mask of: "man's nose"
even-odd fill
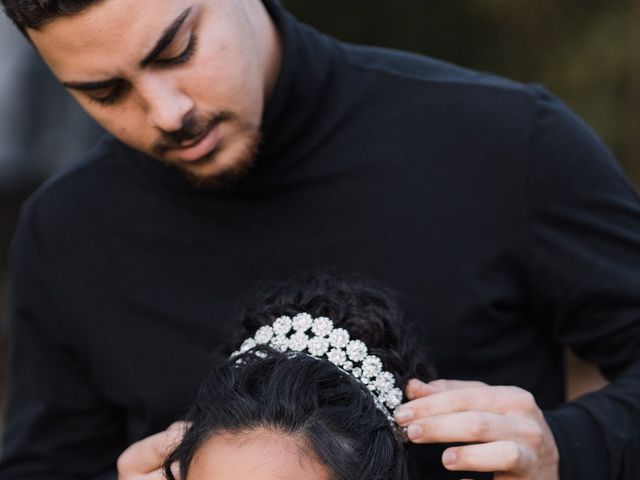
[[[170,81],[165,79],[158,78],[156,79],[148,79],[139,88],[140,95],[146,105],[147,117],[151,126],[165,132],[172,132],[180,130],[187,115],[193,109],[194,105],[191,98]]]

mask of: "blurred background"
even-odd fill
[[[343,40],[414,51],[479,70],[488,71],[524,82],[541,83],[561,98],[599,133],[615,154],[636,186],[640,186],[640,136],[632,134],[640,131],[640,0],[443,0],[439,1],[415,0],[283,0],[284,4],[301,19]],[[6,320],[7,253],[21,202],[48,176],[74,162],[102,132],[71,100],[13,26],[2,16],[0,20],[0,405],[4,396],[7,341]],[[570,397],[597,386],[601,381],[594,370],[570,358]]]

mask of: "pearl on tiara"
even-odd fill
[[[355,378],[369,390],[373,396],[377,407],[383,412],[392,425],[397,426],[393,417],[393,410],[401,404],[403,399],[403,391],[396,387],[393,374],[383,369],[383,364],[380,358],[369,353],[365,343],[357,339],[351,339],[349,332],[343,328],[335,328],[333,323],[329,318],[323,317],[314,318],[306,312],[300,312],[293,317],[283,316],[276,319],[273,324],[260,327],[253,336],[245,340],[241,345],[239,350],[233,353],[232,357],[246,352],[261,345],[266,345],[280,352],[298,352],[307,354],[315,358],[327,360]]]

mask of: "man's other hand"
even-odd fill
[[[117,463],[118,480],[166,480],[162,467],[168,455],[183,437],[187,423],[183,422],[175,422],[164,431],[141,440],[133,444],[119,456]],[[172,465],[172,471],[176,479],[180,478],[177,465]]]
[[[494,480],[524,480],[535,479],[558,480],[559,455],[554,437],[531,393],[517,387],[505,386],[492,386],[479,382],[447,380],[437,380],[427,384],[413,378],[408,384],[406,393],[410,401],[396,409],[396,419],[400,425],[407,426],[409,439],[415,443],[464,443],[469,445],[452,447],[445,450],[442,457],[443,465],[450,471],[495,472]]]

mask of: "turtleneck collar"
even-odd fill
[[[322,107],[326,99],[323,94],[331,84],[337,43],[332,39],[318,32],[312,28],[300,22],[284,9],[279,0],[263,0],[280,33],[283,46],[283,56],[282,67],[274,90],[266,106],[262,127],[264,138],[262,154],[267,158],[290,152],[294,144],[304,138],[304,132],[312,126],[318,109]]]
[[[233,186],[221,189],[228,193],[244,191],[261,181],[264,177],[287,170],[303,159],[306,151],[310,146],[307,137],[313,131],[316,115],[325,100],[323,94],[331,84],[336,52],[339,44],[334,40],[301,23],[282,6],[279,0],[263,0],[266,7],[280,35],[283,52],[281,66],[274,88],[265,106],[261,127],[263,137],[254,166],[250,172]],[[215,187],[195,188],[177,171],[148,156],[134,150],[121,143],[119,147],[128,159],[133,156],[137,165],[144,169],[144,173],[167,187],[191,193],[213,193],[221,190]]]

